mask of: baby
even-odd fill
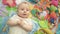
[[[27,17],[29,17],[30,10],[29,5],[31,3],[25,2],[23,2],[18,5],[17,14],[12,16],[8,21],[8,23],[6,23],[10,26],[9,31],[9,33],[7,34],[28,34],[28,32],[32,31],[33,27],[33,24],[31,19]]]

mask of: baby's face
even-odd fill
[[[18,14],[20,17],[27,18],[29,16],[30,10],[28,4],[21,4],[20,6],[19,4],[18,10]]]

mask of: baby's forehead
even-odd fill
[[[22,7],[26,8],[24,7],[29,7],[29,5],[27,4],[22,4],[18,6],[18,8]]]
[[[29,3],[25,2],[21,3],[18,5],[18,9],[20,7],[29,7]]]

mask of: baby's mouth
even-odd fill
[[[25,15],[27,14],[22,14]]]

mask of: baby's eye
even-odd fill
[[[29,11],[28,9],[27,11]]]
[[[23,10],[25,9],[20,9]]]
[[[26,9],[26,11],[29,11],[29,9]]]

